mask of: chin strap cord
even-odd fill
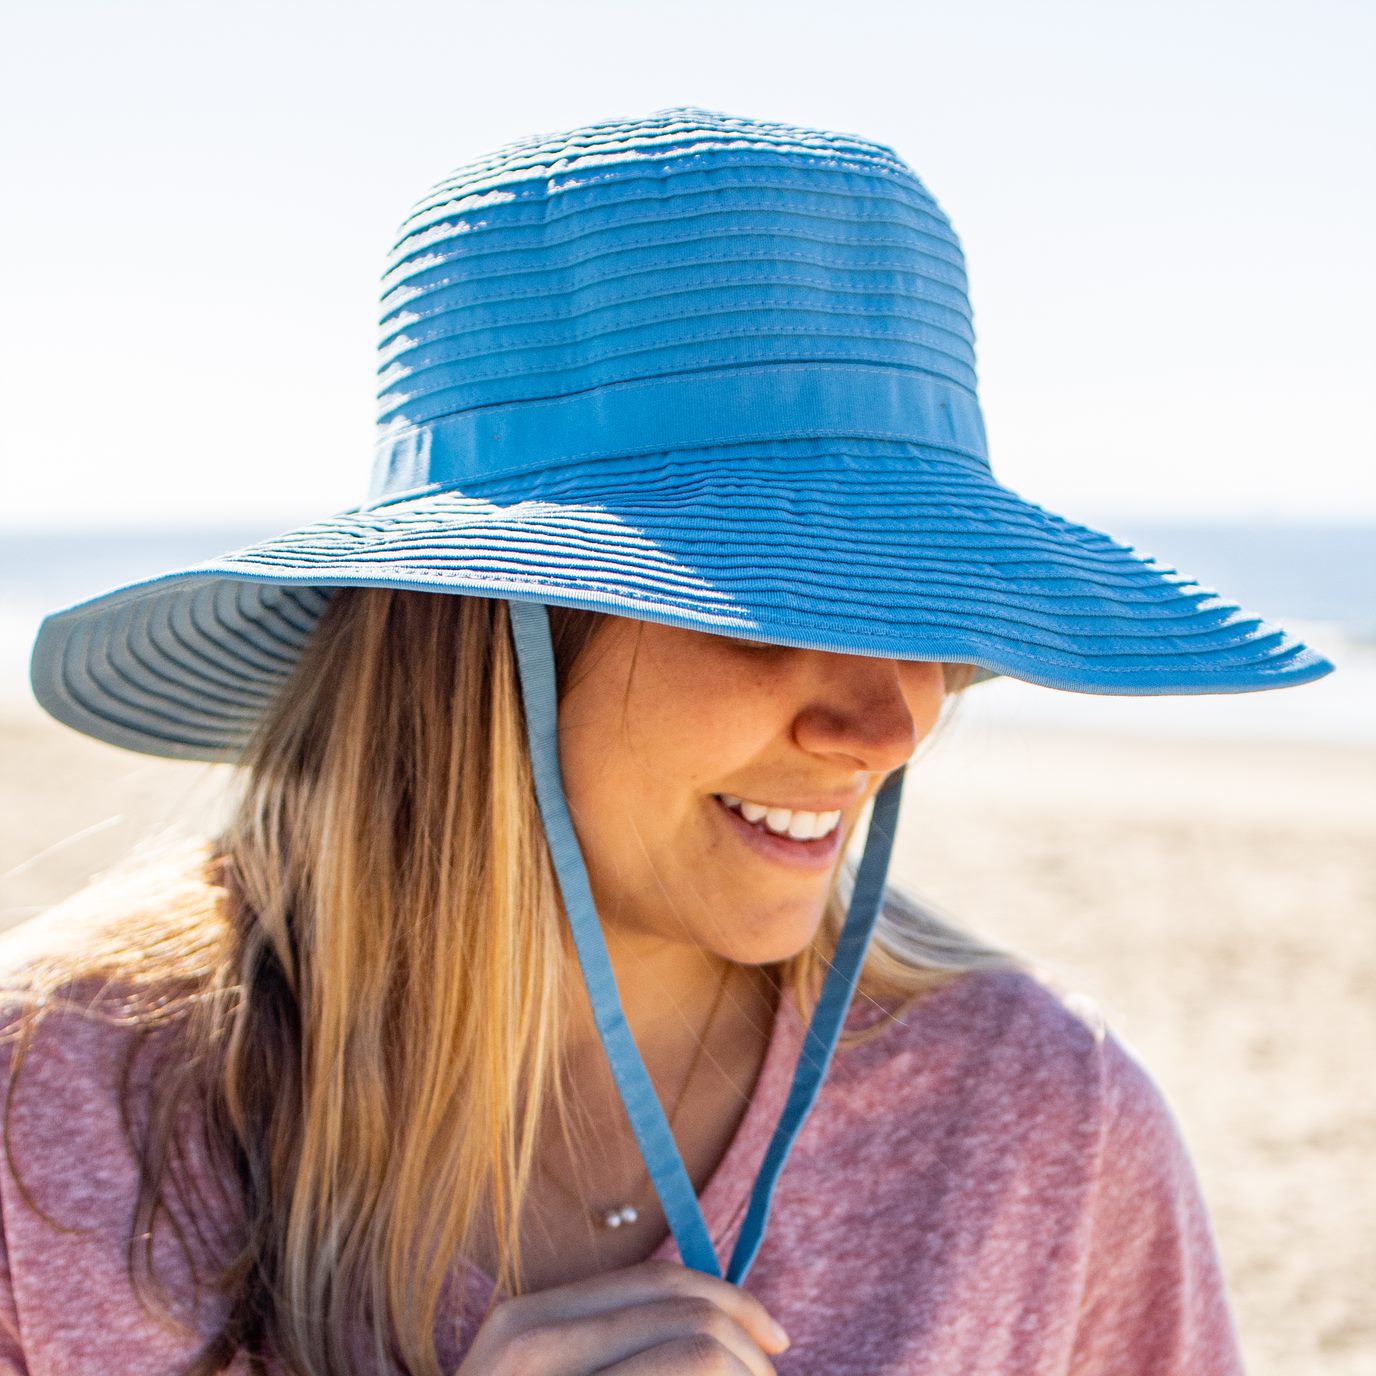
[[[893,771],[875,796],[866,841],[846,919],[801,1048],[791,1090],[758,1173],[746,1215],[725,1278],[738,1285],[750,1269],[763,1238],[775,1185],[794,1143],[816,1099],[826,1076],[882,902],[899,811],[905,769]]]
[[[509,601],[535,788],[553,862],[599,1034],[636,1140],[685,1265],[721,1278],[721,1267],[693,1188],[660,1103],[628,1026],[562,785],[557,742],[557,689],[547,609],[543,604]],[[740,1285],[761,1245],[776,1182],[825,1078],[881,905],[900,805],[904,770],[893,772],[875,796],[867,839],[847,917],[802,1046],[791,1089],[753,1187],[747,1212],[725,1279]]]

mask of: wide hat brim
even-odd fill
[[[30,676],[37,700],[56,718],[103,741],[159,757],[234,761],[283,684],[335,586],[388,586],[580,607],[697,630],[842,653],[974,664],[978,681],[1002,674],[1061,691],[1128,695],[1244,692],[1305,683],[1333,671],[1330,661],[1286,632],[1154,558],[1026,500],[997,481],[985,464],[950,451],[911,443],[829,440],[712,447],[563,466],[355,508],[198,565],[134,583],[52,614],[40,625]]]

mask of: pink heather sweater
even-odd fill
[[[868,1045],[839,1052],[779,1181],[764,1242],[744,1284],[788,1330],[793,1346],[774,1363],[782,1376],[1231,1376],[1243,1371],[1214,1241],[1193,1169],[1172,1115],[1155,1084],[1109,1030],[1102,1036],[1029,975],[1003,972],[972,975],[932,996]],[[9,1111],[15,1161],[38,1204],[84,1232],[56,1233],[34,1213],[1,1160],[0,1374],[4,1376],[173,1376],[200,1340],[165,1328],[139,1308],[127,1277],[128,1236],[136,1176],[121,1134],[114,1085],[124,1031],[62,1012],[40,1032]],[[749,1110],[700,1202],[723,1264],[730,1257],[754,1177],[788,1088],[804,1029],[786,995]],[[445,1371],[454,1371],[464,1355],[493,1284],[490,1276],[461,1259],[450,1272],[435,1333]],[[203,1299],[188,1315],[208,1335],[222,1301]],[[850,1028],[874,1022],[876,1007],[858,999],[849,1012]],[[175,1286],[186,1281],[174,1249],[158,1248]],[[680,1260],[671,1236],[656,1255]],[[229,1371],[249,1371],[241,1353]]]

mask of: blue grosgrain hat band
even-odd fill
[[[590,393],[484,409],[397,431],[379,444],[370,496],[391,498],[451,487],[476,478],[515,474],[556,464],[672,450],[788,439],[861,438],[922,443],[984,462],[987,450],[982,417],[975,397],[939,379],[912,372],[864,365],[790,363],[735,368],[709,374],[694,373],[613,384]]]

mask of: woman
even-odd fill
[[[892,149],[854,137],[682,108],[513,143],[453,174],[408,219],[384,283],[382,427],[370,501],[313,526],[54,614],[34,647],[34,692],[61,721],[133,750],[240,763],[243,796],[226,831],[176,873],[59,913],[10,962],[3,1370],[581,1373],[1236,1372],[1241,1368],[1212,1238],[1188,1158],[1156,1088],[1108,1031],[1068,1009],[1028,970],[884,888],[904,769],[960,690],[999,672],[1078,692],[1242,692],[1311,680],[1333,667],[1310,648],[1163,568],[1000,487],[987,466],[960,249],[942,212]],[[865,851],[853,878],[840,861],[867,808]]]

